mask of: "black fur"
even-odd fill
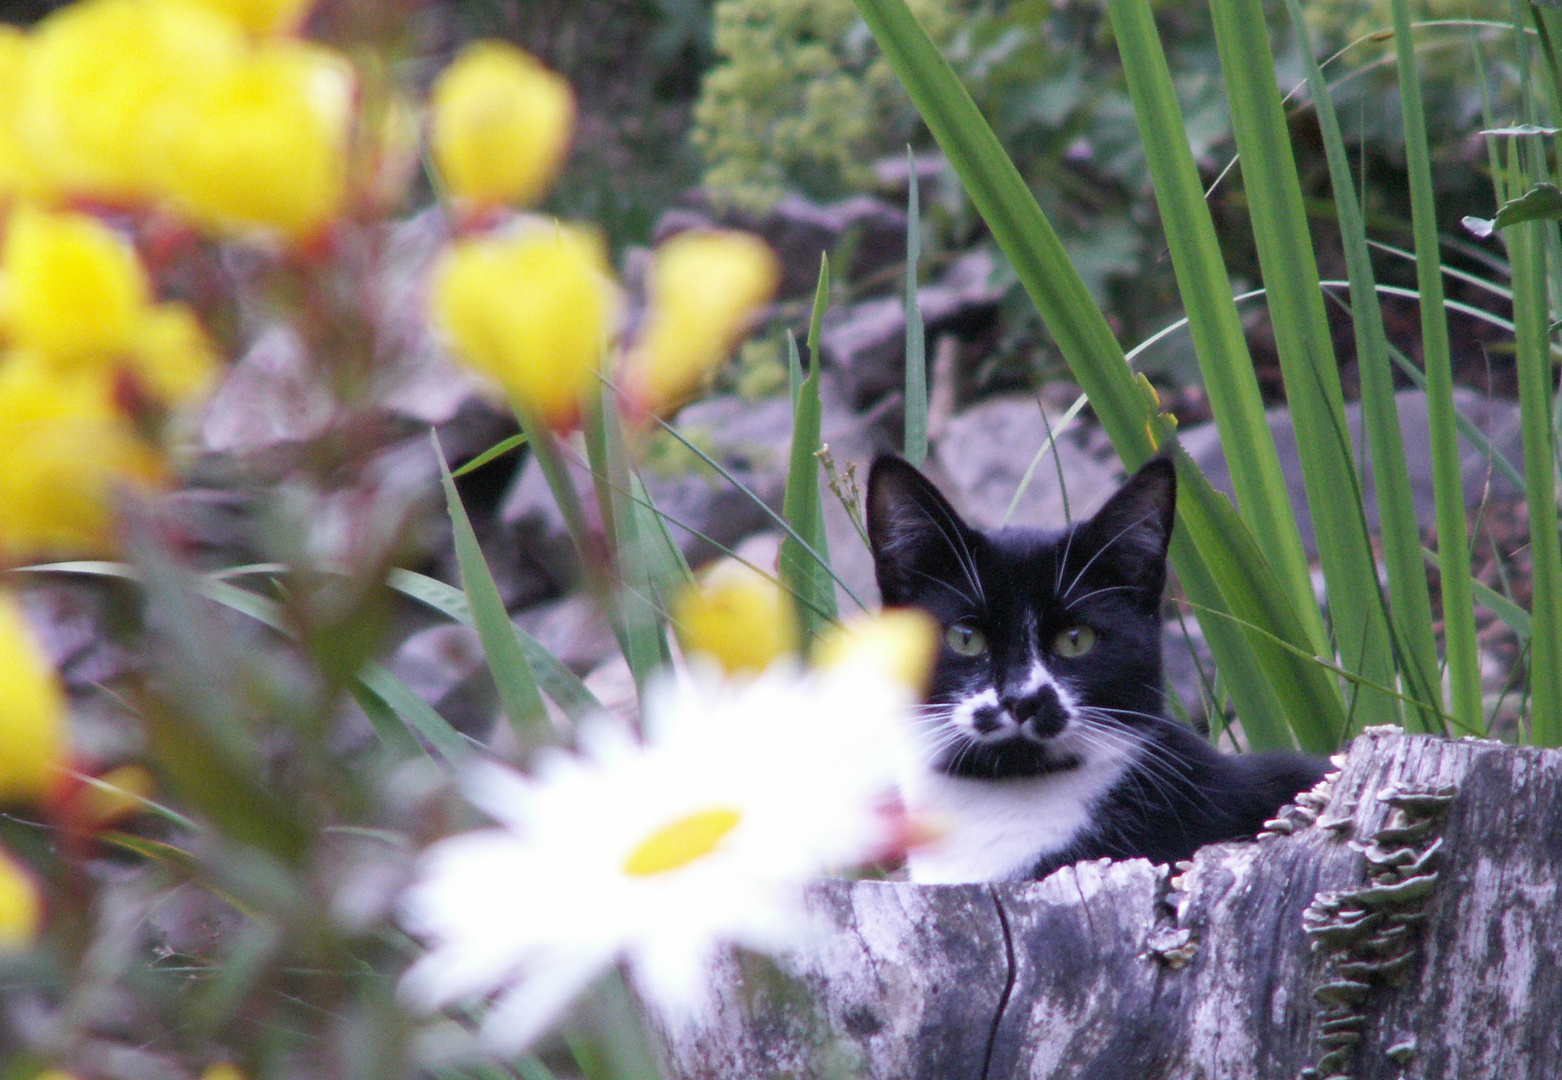
[[[1292,753],[1224,755],[1187,727],[1163,714],[1160,604],[1175,506],[1175,471],[1166,459],[1153,459],[1119,489],[1093,518],[1061,531],[1011,528],[988,532],[971,528],[916,469],[894,455],[875,460],[868,482],[867,521],[881,595],[886,606],[915,606],[930,612],[942,626],[977,630],[988,643],[983,655],[963,656],[946,643],[936,666],[928,703],[949,708],[965,700],[974,725],[992,724],[984,710],[1018,727],[1000,741],[964,736],[951,719],[931,767],[953,776],[1002,782],[1076,770],[1079,760],[1049,743],[1072,718],[1057,689],[1048,684],[1026,691],[1037,658],[1074,700],[1074,732],[1086,728],[1098,745],[1137,743],[1139,760],[1089,810],[1090,823],[1063,850],[1042,853],[1029,875],[1037,878],[1081,859],[1145,857],[1164,864],[1187,858],[1203,844],[1254,836],[1279,807],[1323,777],[1326,762]],[[1094,634],[1094,646],[1072,659],[1055,651],[1060,635],[1084,626]],[[989,687],[998,700],[991,708],[968,704]]]

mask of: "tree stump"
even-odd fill
[[[671,1075],[689,1079],[868,1076],[879,1080],[1100,1077],[1106,1080],[1309,1078],[1555,1078],[1562,1067],[1562,752],[1401,734],[1376,728],[1356,739],[1331,783],[1285,810],[1257,842],[1213,845],[1179,870],[1142,861],[1081,863],[1037,882],[982,886],[924,886],[892,882],[824,882],[812,889],[808,902],[826,929],[816,947],[788,963],[805,993],[792,993],[752,960],[730,959],[715,974],[712,1007],[701,1019],[654,1018]]]

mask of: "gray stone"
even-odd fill
[[[903,299],[897,295],[850,304],[827,313],[819,345],[823,362],[838,373],[843,394],[854,408],[862,410],[904,386],[905,322]],[[932,339],[957,321],[981,311],[994,311],[1003,293],[994,283],[996,264],[990,252],[980,248],[956,260],[939,280],[918,289],[918,305],[928,337]]]
[[[1092,514],[1116,488],[1123,474],[1115,459],[1103,459],[1082,448],[1070,430],[1059,430],[1060,414],[1047,414],[1056,437],[1052,448],[1035,461],[1047,437],[1040,406],[1034,397],[1017,395],[988,399],[951,418],[936,446],[934,458],[956,507],[975,525],[988,529],[1000,527],[1028,468],[1036,461],[1035,468],[1008,524],[1061,529],[1070,518],[1078,519]]]

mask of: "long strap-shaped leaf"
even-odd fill
[[[1448,667],[1452,715],[1466,725],[1481,725],[1482,709],[1462,477],[1453,398],[1452,369],[1440,260],[1440,249],[1424,114],[1406,0],[1393,0],[1392,7],[1419,287],[1423,362],[1426,374],[1438,545],[1443,568],[1442,581],[1445,651]]]
[[[1151,457],[1160,440],[1172,437],[1168,423],[1157,417],[1154,395],[1130,373],[1121,349],[1039,206],[964,88],[902,0],[854,0],[874,36],[951,163],[1039,311],[1124,462],[1132,468]],[[1242,520],[1184,455],[1178,455],[1180,537],[1173,539],[1173,560],[1191,599],[1202,607],[1231,614],[1233,625],[1254,625],[1301,650],[1311,651],[1311,639]],[[1326,749],[1344,733],[1345,715],[1337,686],[1322,668],[1258,635],[1227,633],[1201,621],[1250,741],[1255,746],[1291,744],[1293,735],[1307,749]]]
[[[1390,613],[1403,681],[1415,699],[1440,704],[1443,693],[1420,535],[1394,393],[1391,363],[1364,223],[1329,86],[1311,50],[1299,0],[1285,0],[1297,36],[1322,134],[1348,269],[1361,389],[1362,414],[1373,464],[1380,525],[1390,598]],[[1420,709],[1409,715],[1413,727],[1430,734],[1444,731],[1440,710]]]
[[[778,565],[781,584],[796,597],[799,618],[809,643],[837,615],[836,598],[828,567],[828,552],[819,482],[820,465],[817,454],[820,448],[822,413],[819,385],[819,349],[822,320],[828,299],[830,278],[828,260],[823,258],[810,320],[809,341],[811,368],[804,379],[794,339],[788,338],[790,380],[794,415],[788,472],[783,497],[783,515],[793,531],[782,540]],[[797,540],[798,536],[807,541],[807,549]]]
[[[1369,685],[1390,686],[1395,679],[1391,642],[1361,501],[1361,486],[1351,457],[1340,385],[1310,234],[1266,29],[1265,13],[1259,0],[1212,0],[1211,11],[1232,118],[1278,355],[1281,362],[1314,529],[1327,586],[1332,625],[1343,666],[1364,676],[1355,696],[1354,718],[1368,724],[1400,722],[1396,700]]]
[[[1238,504],[1310,636],[1314,653],[1326,657],[1332,653],[1324,623],[1313,595],[1307,561],[1213,223],[1198,176],[1167,63],[1147,0],[1109,0],[1108,6],[1154,186],[1158,208],[1204,382],[1229,466]]]

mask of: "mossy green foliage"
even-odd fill
[[[723,63],[709,73],[695,111],[694,139],[709,163],[704,185],[719,201],[748,210],[767,210],[791,187],[818,198],[831,198],[872,184],[872,162],[914,138],[919,125],[913,110],[849,0],[719,0],[714,11],[714,44]],[[946,45],[979,5],[975,0],[913,0],[911,7],[935,39]]]

